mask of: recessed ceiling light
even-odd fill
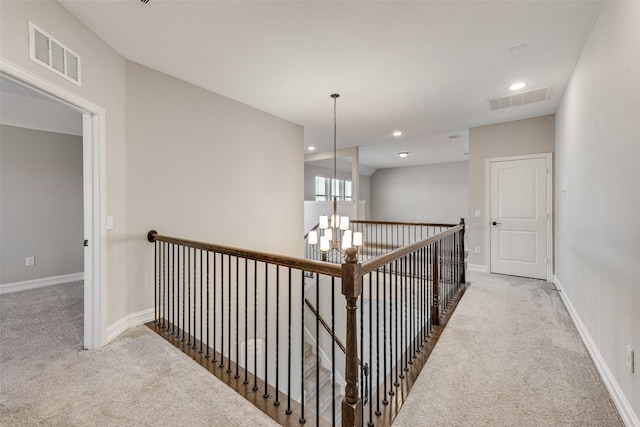
[[[315,146],[309,146],[308,149],[309,151],[313,151],[315,150]]]
[[[402,132],[400,131],[395,131],[392,133],[394,134],[392,135],[397,137],[402,135]]]
[[[513,91],[521,89],[527,86],[527,83],[525,82],[516,82],[509,87],[509,90]]]
[[[403,158],[407,157],[409,153],[407,152],[399,152],[398,155],[399,157]]]

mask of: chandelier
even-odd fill
[[[337,213],[337,201],[338,195],[334,188],[337,188],[337,158],[336,135],[336,105],[339,94],[330,94],[334,101],[333,158],[333,180],[330,186],[330,193],[333,200],[333,214],[330,221],[328,215],[323,215],[319,217],[319,228],[322,234],[320,236],[316,230],[308,232],[308,243],[312,245],[317,245],[320,241],[320,250],[323,256],[323,260],[326,260],[327,253],[331,251],[341,252],[351,248],[357,248],[362,246],[362,232],[352,232],[349,226],[349,216],[339,216]]]

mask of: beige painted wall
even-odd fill
[[[128,311],[134,312],[147,308],[153,299],[152,277],[153,247],[142,238],[152,227],[162,234],[244,248],[302,257],[302,235],[304,180],[303,128],[292,123],[132,62],[127,62],[127,198],[131,263],[147,268],[132,268],[129,283],[133,297]]]
[[[381,169],[377,170],[372,177],[372,219],[383,221],[396,221],[442,223],[458,224],[467,214],[468,181],[467,177],[468,169],[467,162],[454,162],[449,163]]]
[[[468,264],[489,270],[489,245],[487,234],[489,226],[488,209],[486,205],[486,175],[485,166],[486,160],[490,158],[554,152],[555,136],[555,116],[545,116],[536,118],[474,128],[470,128],[469,141],[469,169],[468,180],[469,184],[468,217],[468,249],[469,253]],[[478,245],[481,249],[481,254],[476,254],[475,249]],[[475,217],[475,210],[480,210],[481,216]]]
[[[565,296],[571,303],[602,362],[629,405],[627,413],[635,412],[635,421],[627,420],[627,425],[640,425],[640,280],[638,272],[638,259],[640,252],[640,57],[640,2],[605,2],[562,100],[557,116],[556,143],[556,255],[555,274]],[[635,373],[631,373],[626,363],[626,346],[635,349]]]
[[[0,263],[0,285],[83,272],[83,156],[82,137],[10,126],[0,125],[0,187],[1,227],[0,251],[2,255]],[[35,256],[35,266],[25,266],[26,256]]]

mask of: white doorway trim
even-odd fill
[[[491,228],[489,223],[491,215],[491,163],[496,162],[542,158],[546,160],[547,173],[546,188],[547,237],[547,257],[549,261],[547,265],[547,281],[553,281],[554,262],[553,249],[554,245],[553,236],[553,157],[552,153],[541,153],[535,154],[489,158],[485,159],[485,204],[486,220],[484,226],[486,257],[486,271],[491,273]]]
[[[33,89],[54,97],[80,111],[83,115],[83,152],[84,210],[85,238],[90,242],[85,251],[84,294],[84,348],[89,349],[99,348],[105,343],[106,335],[105,312],[104,306],[105,302],[106,270],[102,267],[106,266],[106,230],[103,224],[103,218],[106,218],[106,200],[105,109],[69,91],[60,87],[33,73],[0,57],[0,73]]]

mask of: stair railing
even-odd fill
[[[366,417],[368,425],[390,425],[417,374],[428,353],[430,334],[446,320],[465,286],[464,220],[460,224],[385,253],[359,261],[356,249],[348,249],[342,265],[241,249],[161,235],[154,231],[148,233],[148,240],[154,243],[154,285],[155,319],[147,325],[225,382],[282,425],[306,423],[304,376],[305,281],[310,271],[316,280],[316,297],[320,289],[320,278],[331,285],[331,325],[325,321],[323,325],[336,338],[334,285],[338,282],[346,301],[344,352],[346,384],[341,416],[343,426],[361,426]],[[315,406],[315,425],[327,424]],[[320,298],[316,298],[316,311],[322,314]],[[359,366],[364,362],[368,367],[368,378]]]

